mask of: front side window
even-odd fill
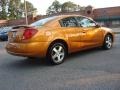
[[[92,27],[96,26],[96,23],[93,21],[87,18],[83,17],[77,17],[78,25],[82,27]]]
[[[77,27],[77,22],[75,18],[73,17],[70,17],[60,20],[61,26],[64,27]]]

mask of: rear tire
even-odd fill
[[[64,62],[65,58],[67,53],[66,54],[67,51],[65,50],[67,50],[64,45],[64,44],[56,42],[57,43],[55,43],[49,47],[46,58],[47,62],[54,65],[58,65]]]
[[[29,60],[35,59],[35,57],[27,57],[27,59],[31,59]]]
[[[111,35],[109,34],[105,36],[103,46],[102,45],[103,49],[108,50],[112,48],[113,39]]]

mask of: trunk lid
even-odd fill
[[[23,35],[26,29],[31,28],[33,27],[27,26],[16,26],[12,28],[12,29],[8,34],[8,42],[18,42],[16,43],[23,41]]]

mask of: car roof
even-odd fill
[[[89,18],[89,17],[84,16],[80,15],[59,15],[54,17],[57,17],[55,19],[51,20],[44,25],[44,26],[51,27],[61,27],[58,21],[64,18],[71,17],[76,17],[77,16]],[[52,17],[53,17],[53,16],[52,15]]]
[[[58,19],[56,20],[69,17],[73,17],[77,16],[84,17],[88,18],[88,17],[80,15],[59,15],[54,17],[56,17],[56,18],[52,20],[55,20]]]

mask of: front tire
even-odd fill
[[[64,62],[64,60],[66,56],[66,49],[64,45],[65,44],[59,43],[55,43],[49,47],[48,52],[46,58],[47,56],[47,62],[52,63],[50,64],[58,65]]]
[[[103,49],[108,50],[112,48],[113,39],[111,35],[109,33],[107,36],[106,34],[103,45]]]

